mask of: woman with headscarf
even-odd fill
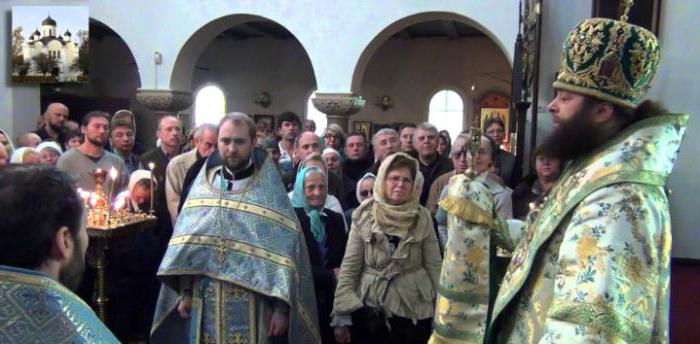
[[[53,166],[56,166],[56,164],[63,152],[59,144],[53,141],[47,141],[40,143],[37,147],[37,149],[40,153],[40,160],[42,164]]]
[[[134,342],[143,341],[148,338],[158,292],[159,284],[155,275],[160,259],[157,252],[158,242],[156,238],[154,228],[148,228],[132,236],[113,239],[107,252],[109,261],[119,263],[108,265],[108,272],[110,279],[109,298],[118,302],[110,303],[109,314],[112,324],[112,329],[116,336],[123,342]],[[154,181],[149,170],[136,170],[130,174],[127,192],[118,195],[116,199],[125,198],[115,203],[126,201],[129,208],[134,211],[148,211],[150,207],[151,186]]]
[[[434,312],[436,290],[441,267],[440,253],[430,213],[419,201],[423,180],[416,160],[403,153],[394,153],[381,163],[374,186],[373,197],[362,203],[354,212],[351,229],[338,280],[332,313],[335,338],[338,343],[426,343],[431,333],[431,322]]]
[[[32,165],[41,163],[40,155],[39,151],[32,147],[21,147],[13,151],[10,161],[11,164],[23,164]]]
[[[376,178],[376,176],[372,173],[368,172],[358,180],[355,190],[355,195],[358,205],[363,203],[366,199],[372,198],[373,194],[373,188]],[[351,227],[352,219],[352,214],[356,207],[354,207],[345,211],[344,215],[346,223]]]
[[[5,146],[7,155],[11,156],[15,148],[10,136],[9,136],[5,130],[1,129],[0,130],[0,144]]]
[[[312,153],[303,161],[299,165],[297,174],[304,168],[314,166],[321,168],[328,176],[328,171],[327,166],[324,160],[320,154],[316,153]],[[335,196],[328,194],[325,201],[326,202],[324,207],[330,209],[334,211],[342,214],[344,211],[339,200]],[[288,194],[291,200],[294,193],[294,186]]]
[[[130,206],[133,211],[141,211],[145,212],[149,211],[150,207],[151,188],[153,183],[157,184],[156,180],[152,178],[150,170],[137,170],[131,173],[128,185],[128,195]]]
[[[337,275],[344,255],[347,238],[342,215],[324,207],[327,190],[327,177],[325,171],[318,167],[313,166],[302,169],[297,175],[292,199],[292,203],[304,233],[313,275],[322,342],[332,344],[334,340],[333,332],[330,326],[330,314],[332,309],[334,292],[337,280]]]

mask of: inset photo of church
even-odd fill
[[[14,83],[80,83],[89,81],[89,63],[88,59],[89,39],[89,12],[87,6],[12,6],[12,19],[11,78]]]

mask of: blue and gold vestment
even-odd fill
[[[0,265],[0,343],[120,343],[88,305],[76,295],[55,280],[40,272]]]
[[[163,283],[152,330],[152,342],[176,342],[253,343],[268,342],[266,325],[270,311],[270,303],[282,303],[288,307],[289,326],[287,337],[289,343],[320,343],[313,285],[307,251],[298,221],[277,171],[269,159],[261,159],[260,165],[256,164],[255,172],[241,189],[234,191],[222,191],[209,182],[212,168],[210,161],[204,165],[195,179],[182,209],[158,273]],[[179,297],[179,285],[184,278],[192,278],[193,308],[189,321],[182,320],[176,310]],[[210,159],[219,158],[216,152]]]

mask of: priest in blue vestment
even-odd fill
[[[158,272],[162,285],[152,329],[151,339],[153,343],[320,343],[313,283],[307,248],[299,223],[273,161],[268,159],[265,151],[255,147],[256,133],[254,122],[245,114],[233,113],[224,117],[219,124],[218,151],[194,164],[188,172],[184,182],[181,208],[169,245]]]
[[[72,292],[79,285],[85,266],[85,255],[88,243],[83,203],[77,193],[75,184],[67,174],[52,167],[42,166],[15,165],[0,168],[0,343],[118,343],[118,341],[85,302]]]

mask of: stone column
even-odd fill
[[[328,124],[339,124],[347,134],[349,126],[349,117],[362,109],[367,102],[359,96],[353,93],[324,93],[316,92],[312,102],[315,108],[327,115]]]

